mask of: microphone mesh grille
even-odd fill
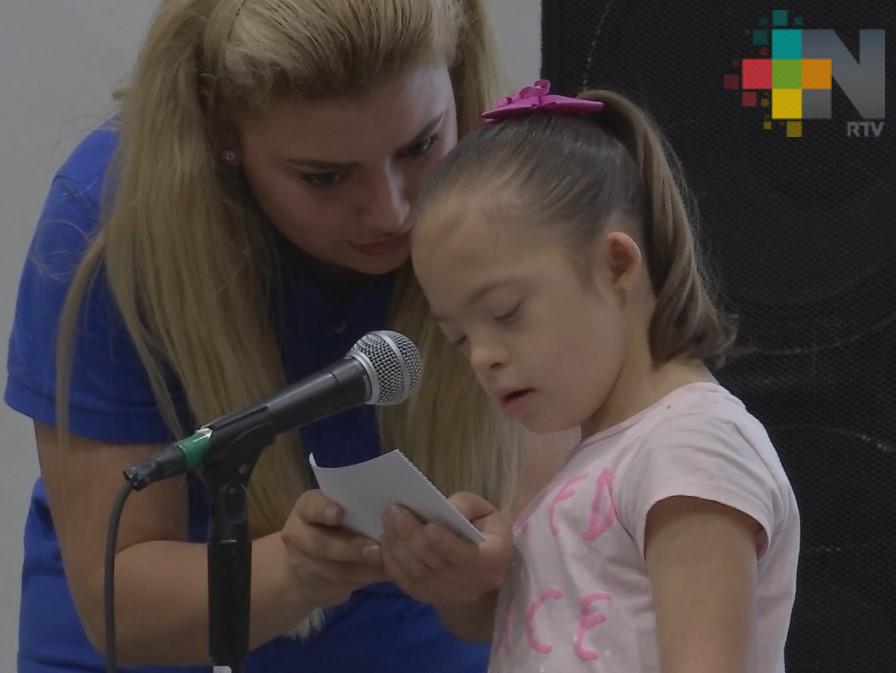
[[[371,381],[374,393],[368,403],[378,405],[398,404],[406,400],[419,384],[422,376],[422,367],[419,353],[413,342],[406,335],[390,330],[382,330],[368,333],[356,342],[349,353],[366,357],[372,366],[375,380]]]

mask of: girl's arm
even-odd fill
[[[757,646],[754,640],[757,581],[757,543],[761,528],[755,520],[742,512],[712,501],[691,497],[671,497],[656,503],[648,513],[645,537],[646,559],[652,587],[663,673],[752,673],[749,669],[750,652]]]

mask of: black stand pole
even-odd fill
[[[207,426],[212,429],[211,444],[201,476],[208,490],[211,505],[209,534],[207,543],[208,569],[209,652],[216,672],[242,673],[245,659],[248,655],[251,585],[251,543],[248,530],[247,493],[249,478],[260,453],[273,442],[275,434],[269,424],[258,425],[258,410],[246,414],[244,419],[228,416]]]

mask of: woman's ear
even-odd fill
[[[219,162],[228,167],[237,167],[241,165],[241,153],[239,133],[234,128],[232,124],[227,124],[219,123],[214,134],[217,157]]]

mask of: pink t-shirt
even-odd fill
[[[581,671],[608,673],[659,673],[661,669],[655,619],[644,552],[645,523],[648,511],[657,502],[670,496],[693,496],[716,501],[748,514],[764,528],[759,540],[757,613],[751,672],[783,673],[784,649],[794,597],[799,541],[799,512],[789,481],[763,426],[725,388],[708,382],[685,385],[631,418],[583,440],[572,453],[565,467],[522,514],[514,526],[516,550],[509,574],[499,597],[489,673],[575,673]]]

